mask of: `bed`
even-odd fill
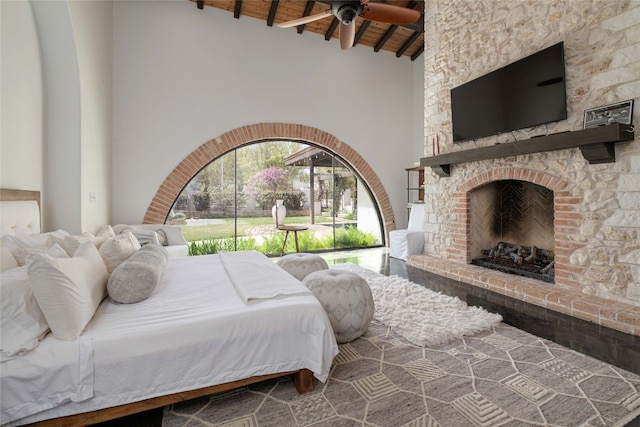
[[[313,390],[314,379],[325,382],[338,348],[329,320],[317,299],[299,282],[266,257],[256,252],[233,253],[169,259],[151,296],[134,304],[118,304],[108,297],[103,300],[78,338],[70,341],[58,339],[48,332],[35,348],[21,355],[2,362],[0,366],[0,387],[3,425],[20,425],[37,422],[49,425],[86,425],[127,415],[285,375],[291,375],[299,393]],[[39,193],[0,190],[2,232],[39,234],[40,230]],[[26,267],[18,267],[2,272],[2,284],[28,279]],[[25,213],[10,212],[16,206]]]

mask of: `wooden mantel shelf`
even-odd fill
[[[590,164],[594,164],[615,162],[615,143],[635,139],[633,125],[614,123],[614,124],[576,131],[559,133],[546,136],[536,137],[530,139],[461,151],[421,158],[420,163],[421,167],[431,167],[436,174],[442,177],[450,177],[450,165],[454,164],[493,159],[519,155],[574,148],[580,148],[582,154]]]

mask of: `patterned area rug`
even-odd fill
[[[424,347],[413,344],[386,325],[374,320],[364,337],[340,346],[340,353],[335,359],[330,376],[325,384],[317,382],[314,392],[298,395],[291,381],[286,378],[267,381],[230,392],[197,399],[166,407],[163,420],[163,427],[190,426],[440,426],[444,427],[485,426],[531,427],[536,426],[623,426],[640,415],[640,376],[594,359],[501,323],[475,335],[462,337],[444,344]]]
[[[333,265],[329,268],[351,271],[365,278],[371,289],[375,306],[374,318],[393,329],[397,333],[416,345],[431,346],[444,343],[488,329],[502,321],[500,314],[491,313],[482,308],[468,306],[463,300],[436,292],[397,276],[386,276],[366,269],[354,264],[347,263]]]

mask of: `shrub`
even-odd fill
[[[208,211],[211,205],[211,199],[209,193],[205,192],[198,192],[191,195],[194,205],[196,211]]]
[[[251,177],[247,183],[244,191],[253,196],[255,201],[264,208],[270,208],[275,202],[277,193],[288,190],[290,186],[284,169],[272,167],[259,172]]]
[[[289,213],[290,212],[300,210],[305,200],[305,195],[303,191],[297,190],[290,190],[288,191],[280,191],[276,193],[276,199],[282,199],[283,203]]]
[[[348,226],[342,228],[337,228],[335,235],[335,248],[352,248],[374,246],[378,243],[372,234],[363,232],[354,227]],[[262,244],[257,247],[254,237],[237,238],[237,250],[255,250],[268,255],[277,255],[281,253],[285,232],[276,232],[268,236],[264,236]],[[236,251],[233,237],[222,239],[206,239],[189,243],[189,255],[197,255],[213,254],[223,251]],[[299,251],[306,252],[333,249],[333,236],[329,235],[319,238],[310,232],[298,232]],[[294,252],[296,248],[294,235],[290,234],[284,252]]]
[[[236,251],[236,246],[233,238],[225,238],[223,239],[209,239],[191,242],[189,244],[189,255],[198,255],[215,254],[222,251]],[[255,250],[255,239],[250,237],[245,238],[237,238],[237,251],[248,250]]]
[[[375,237],[370,233],[365,233],[355,227],[350,226],[346,226],[336,230],[335,241],[336,239],[336,247],[340,248],[359,247],[373,246],[377,243]]]

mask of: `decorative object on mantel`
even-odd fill
[[[634,139],[634,127],[630,124],[615,123],[610,125],[568,132],[564,132],[508,143],[454,152],[428,157],[421,158],[421,166],[431,167],[434,172],[441,177],[450,177],[450,165],[453,164],[492,159],[573,148],[580,148],[583,156],[591,164],[610,163],[615,161],[615,143]]]
[[[633,100],[626,101],[622,102],[585,110],[584,117],[584,129],[608,125],[615,123],[627,124],[631,124],[632,120],[633,106]]]

